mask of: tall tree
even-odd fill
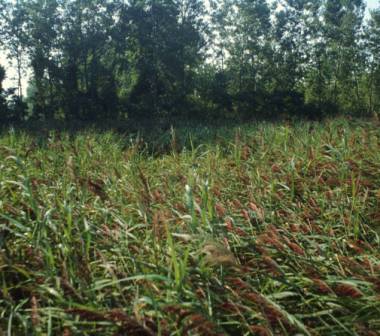
[[[360,49],[360,42],[365,6],[363,0],[352,0],[348,1],[340,0],[330,0],[325,2],[323,17],[325,22],[324,29],[324,38],[326,42],[326,47],[328,67],[330,75],[330,81],[331,99],[336,107],[340,107],[342,111],[351,113],[355,111],[359,111],[362,107],[359,89],[359,83],[361,67],[364,63],[363,56]]]
[[[146,119],[155,116],[171,116],[176,111],[181,111],[194,87],[193,80],[195,69],[201,61],[204,42],[202,34],[204,27],[203,17],[204,9],[202,1],[196,0],[166,1],[150,0],[148,1],[132,1],[130,5],[125,8],[122,17],[125,29],[129,34],[129,47],[134,49],[130,63],[134,63],[135,83],[130,92],[130,102],[133,109],[138,112],[139,116]]]
[[[369,24],[367,29],[366,36],[368,55],[367,54],[368,65],[367,86],[366,84],[367,93],[366,91],[367,101],[367,110],[370,115],[374,114],[379,115],[380,113],[380,8],[377,9],[372,11],[371,10]]]
[[[0,64],[0,121],[5,119],[7,116],[8,111],[7,108],[5,94],[2,84],[5,78],[5,70]]]
[[[229,92],[234,98],[238,110],[248,118],[256,108],[258,111],[260,103],[258,98],[265,89],[266,86],[268,61],[270,52],[270,42],[268,38],[270,30],[270,10],[266,1],[262,0],[246,1],[248,0],[241,0],[237,1],[212,1],[213,26],[216,31],[214,41],[215,55],[219,62],[221,70],[217,77],[220,83],[216,86],[219,92],[222,87],[228,88]],[[228,79],[229,83],[219,86]],[[228,74],[224,71],[228,68]]]
[[[58,28],[61,24],[58,14],[59,10],[59,2],[56,0],[47,1],[41,0],[33,0],[25,3],[23,7],[25,14],[27,36],[24,45],[28,53],[32,75],[31,79],[35,88],[33,99],[34,115],[48,119],[54,118],[54,112],[61,102],[57,101],[57,96],[54,87],[56,79],[58,63],[57,57],[58,45]]]
[[[5,46],[8,53],[8,58],[16,64],[17,78],[17,93],[21,100],[23,93],[22,81],[25,64],[25,45],[27,38],[26,29],[26,15],[24,7],[26,1],[20,0],[13,2],[4,0],[0,0],[0,17],[1,21],[0,30],[1,44]]]

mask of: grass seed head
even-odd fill
[[[359,298],[363,297],[364,294],[355,286],[350,284],[344,283],[340,283],[342,284],[338,284],[334,289],[335,293],[339,296],[355,298]]]
[[[205,260],[207,264],[214,266],[220,265],[225,266],[240,267],[235,257],[229,250],[217,243],[213,242],[207,242],[202,249],[202,253],[205,254]]]

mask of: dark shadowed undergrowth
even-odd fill
[[[380,132],[378,126],[371,122],[335,120],[321,123],[269,124],[245,125],[235,129],[209,128],[171,130],[156,136],[125,135],[109,132],[82,131],[73,135],[63,132],[47,132],[44,137],[11,130],[2,133],[0,143],[0,335],[319,335],[379,335],[380,325]]]

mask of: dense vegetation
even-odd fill
[[[380,336],[380,8],[371,12],[365,21],[365,0],[0,0],[0,46],[16,71],[16,88],[3,88],[7,73],[0,64],[0,335],[260,335],[341,335]]]
[[[351,122],[338,120],[320,123],[270,124],[223,129],[174,130],[145,142],[141,135],[133,137],[87,131],[75,134],[50,132],[45,136],[34,136],[12,130],[0,136],[0,334],[15,335],[293,335],[379,335],[380,325],[380,175],[380,134],[378,125],[357,120]]]
[[[371,11],[368,22],[364,22],[364,0],[278,0],[269,2],[265,0],[107,0],[16,0],[0,0],[0,42],[17,70],[18,85],[13,92],[5,92],[0,88],[0,120],[15,122],[27,119],[92,122],[105,119],[138,121],[157,120],[167,123],[180,119],[224,119],[238,120],[256,117],[277,117],[282,114],[306,116],[316,118],[333,114],[371,115],[380,111],[380,10]],[[27,97],[23,97],[23,79],[26,69],[32,71]],[[0,84],[5,75],[0,67]]]

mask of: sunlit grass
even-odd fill
[[[115,133],[90,131],[74,134],[50,132],[48,137],[38,137],[11,130],[3,133],[0,140],[0,335],[180,335],[247,334],[268,335],[375,335],[380,328],[380,209],[380,130],[371,122],[335,120],[322,123],[269,124],[247,125],[231,129],[180,129],[157,135],[120,135]]]

